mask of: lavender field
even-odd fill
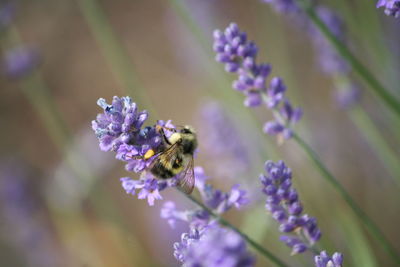
[[[355,1],[285,0],[132,0],[75,0],[0,0],[0,83],[1,87],[0,110],[1,133],[0,144],[0,266],[66,267],[73,266],[102,267],[115,266],[154,267],[158,266],[217,267],[279,266],[284,267],[381,267],[400,266],[400,72],[400,0]]]

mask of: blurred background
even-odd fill
[[[100,96],[110,102],[113,96],[131,96],[140,108],[150,111],[149,126],[159,119],[172,119],[177,125],[192,124],[199,133],[199,150],[195,164],[203,166],[215,187],[227,190],[235,183],[241,183],[249,190],[252,202],[245,210],[228,212],[226,218],[293,266],[311,266],[311,254],[290,256],[290,251],[279,239],[278,226],[265,211],[258,179],[265,161],[283,159],[293,171],[295,183],[307,213],[317,218],[323,234],[320,246],[331,252],[339,251],[344,254],[346,266],[395,266],[338,195],[324,180],[296,143],[290,140],[279,146],[275,139],[262,133],[262,124],[272,117],[265,108],[245,109],[241,94],[230,88],[235,76],[223,71],[223,66],[215,61],[212,49],[212,33],[214,29],[223,29],[233,20],[259,47],[258,62],[269,62],[273,67],[272,74],[284,78],[293,104],[304,109],[304,117],[296,128],[355,199],[380,227],[400,252],[399,209],[400,124],[377,98],[373,96],[363,83],[357,83],[362,96],[354,109],[341,107],[335,97],[340,82],[320,71],[316,54],[309,36],[288,16],[276,13],[272,7],[260,1],[218,0],[121,0],[104,0],[0,1],[0,26],[2,57],[0,111],[1,132],[0,145],[0,261],[2,266],[180,266],[173,256],[173,245],[187,229],[183,223],[172,230],[159,214],[164,200],[175,200],[181,209],[193,207],[188,201],[172,190],[163,191],[163,199],[150,208],[146,202],[126,194],[119,181],[120,177],[137,175],[125,171],[123,162],[116,161],[113,154],[100,151],[97,139],[91,128],[91,122],[102,110],[95,103]],[[355,53],[396,96],[400,96],[399,83],[400,46],[399,21],[376,10],[374,1],[341,1],[322,1],[343,19],[347,33],[346,42]],[[371,145],[371,141],[383,140],[387,150]],[[258,266],[270,266],[269,262],[258,256]],[[359,82],[358,77],[350,73],[346,78]]]

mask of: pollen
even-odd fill
[[[146,159],[148,159],[152,157],[152,155],[153,157],[155,153],[153,149],[149,149],[145,154],[143,158]]]

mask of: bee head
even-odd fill
[[[193,127],[188,125],[184,126],[180,131],[180,133],[185,134],[194,134],[196,133]]]

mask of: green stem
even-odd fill
[[[400,162],[398,157],[392,149],[368,115],[367,111],[362,107],[360,103],[355,103],[348,111],[349,116],[351,120],[358,129],[365,139],[369,145],[374,151],[388,172],[395,180],[400,186]],[[337,76],[333,76],[333,81],[336,88],[345,92],[351,88],[351,82],[347,76],[343,75],[339,75]]]
[[[36,70],[31,76],[21,81],[21,90],[33,107],[41,120],[45,129],[47,130],[49,136],[53,143],[74,172],[81,178],[81,181],[87,183],[93,179],[81,156],[77,153],[71,154],[67,152],[67,148],[73,141],[73,137],[58,109],[55,104],[49,91],[46,87],[41,77]]]
[[[207,76],[213,83],[213,87],[206,87],[209,89],[208,93],[217,99],[219,99],[226,109],[233,113],[241,123],[245,125],[242,129],[247,129],[251,128],[256,129],[260,128],[258,120],[253,113],[246,108],[239,110],[243,103],[240,95],[233,91],[227,91],[226,88],[231,86],[231,82],[226,79],[220,77],[225,77],[224,71],[215,64],[215,60],[212,55],[212,47],[208,39],[196,22],[188,9],[185,5],[184,1],[180,0],[168,0],[171,6],[182,21],[182,23],[196,40],[196,45],[200,48],[203,53],[204,65],[203,69],[207,72]],[[268,145],[264,146],[257,146],[258,152],[261,158],[279,158],[279,154],[274,148],[268,138],[258,131],[254,131],[250,134],[248,130],[240,133],[254,139],[263,141]]]
[[[341,41],[337,39],[327,26],[318,16],[315,12],[314,8],[303,0],[299,1],[301,7],[310,19],[314,24],[342,57],[350,64],[352,68],[369,86],[374,93],[384,101],[387,105],[396,115],[400,117],[400,101],[385,88],[372,74],[351,52]]]
[[[362,221],[365,225],[369,231],[380,243],[387,253],[389,253],[396,262],[400,264],[400,257],[393,246],[390,243],[378,227],[369,217],[358,205],[347,192],[344,188],[335,178],[320,160],[318,156],[306,142],[298,135],[294,132],[293,138],[306,153],[323,176],[340,194],[350,207],[353,211]]]
[[[68,149],[74,138],[54,100],[49,89],[46,85],[39,70],[35,70],[28,76],[19,81],[20,88],[22,92],[34,109],[43,125],[49,137],[64,160],[75,175],[80,179],[79,182],[88,186],[92,184],[95,178],[92,172],[88,167],[87,160],[84,156],[78,153],[69,153]],[[70,215],[70,213],[59,210],[49,202],[48,206],[58,231],[62,232],[61,238],[65,239],[66,234],[65,225],[68,224],[70,217],[76,221],[83,230],[83,236],[89,239],[90,244],[96,245],[94,241],[90,240],[90,234],[84,232],[88,226],[82,214],[76,214]],[[9,29],[7,41],[13,45],[21,44],[21,40],[18,29],[14,26]],[[119,211],[107,195],[103,189],[100,190],[105,193],[100,193],[102,199],[112,206],[109,210],[116,211],[115,216],[120,218],[117,223],[122,224]],[[100,210],[104,210],[104,205],[100,207],[95,200],[94,205]],[[132,242],[138,243],[134,236],[131,236]],[[96,257],[101,256],[96,254]]]
[[[271,252],[252,239],[236,227],[234,226],[226,220],[216,214],[210,209],[191,195],[188,195],[178,189],[181,192],[189,199],[197,205],[206,211],[213,217],[218,220],[221,224],[229,228],[237,233],[245,240],[255,249],[272,262],[277,266],[285,267],[289,266],[277,257]]]
[[[387,143],[366,113],[361,106],[355,106],[350,111],[350,117],[353,122],[359,129],[362,134],[378,156],[381,161],[390,175],[394,178],[396,182],[400,185],[400,163],[397,157],[393,152]]]
[[[76,0],[79,6],[83,16],[86,20],[90,29],[94,36],[96,41],[99,45],[114,75],[131,97],[135,98],[135,102],[140,103],[148,109],[150,113],[155,114],[155,111],[153,103],[147,96],[140,83],[138,78],[135,74],[135,68],[131,61],[130,57],[125,48],[121,45],[112,28],[105,14],[97,0]]]

